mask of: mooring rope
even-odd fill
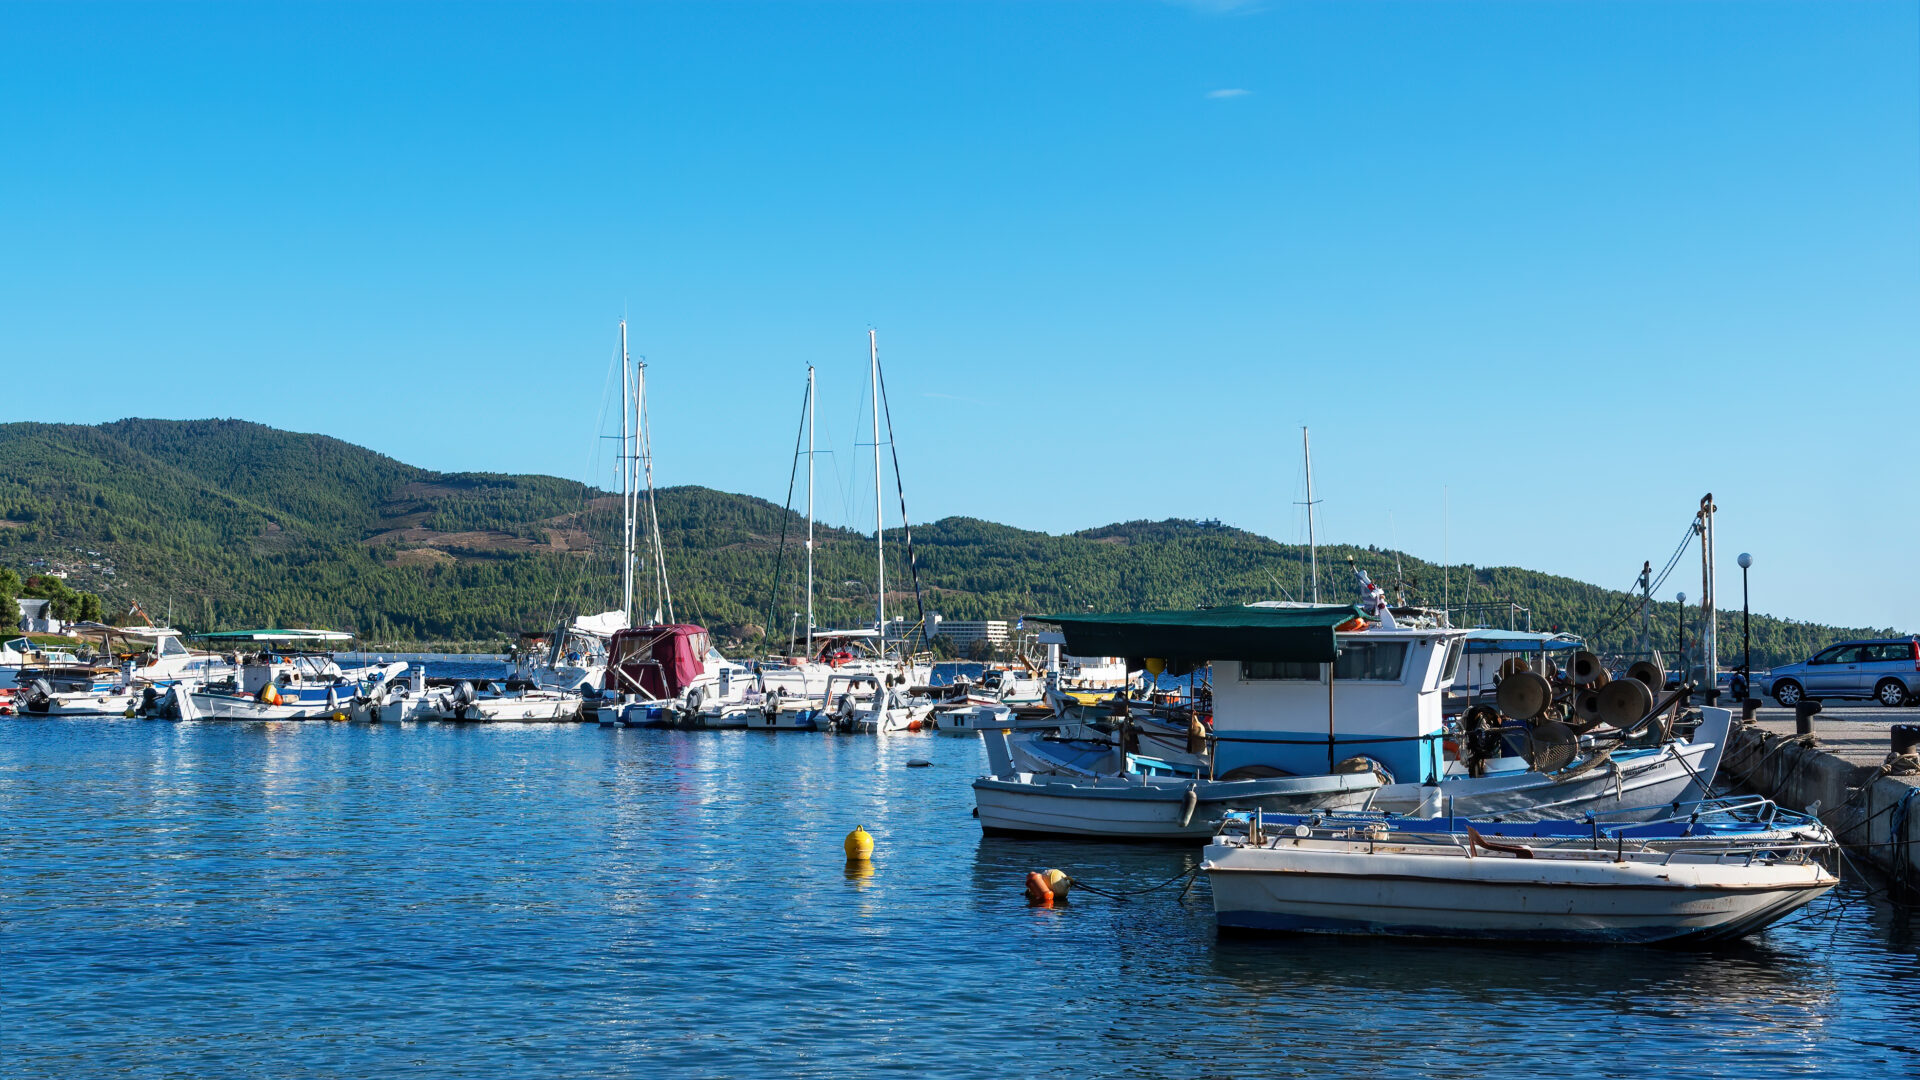
[[[1071,889],[1080,890],[1115,899],[1124,899],[1161,890],[1186,880],[1190,889],[1192,883],[1191,879],[1196,879],[1203,867],[1197,865],[1157,884],[1138,889],[1126,890],[1108,890],[1089,884],[1076,877],[1071,877]],[[1183,888],[1182,897],[1188,890]]]

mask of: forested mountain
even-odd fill
[[[62,570],[69,586],[101,594],[110,617],[137,599],[149,612],[194,630],[281,624],[345,628],[376,644],[461,643],[497,646],[512,633],[618,605],[619,499],[575,482],[544,476],[433,473],[331,438],[286,432],[247,422],[127,420],[95,427],[25,423],[0,425],[0,565],[27,575]],[[1057,610],[1179,607],[1300,596],[1306,551],[1210,521],[1128,522],[1059,537],[957,516],[912,529],[921,605],[951,618],[1006,618]],[[676,616],[708,625],[736,644],[784,637],[800,609],[801,519],[764,500],[694,487],[661,489],[657,506]],[[1509,603],[1526,607],[1536,630],[1557,627],[1586,635],[1604,648],[1630,648],[1638,633],[1638,607],[1617,591],[1519,568],[1448,568],[1373,548],[1326,547],[1319,552],[1322,597],[1357,599],[1345,561],[1350,554],[1383,585],[1401,582],[1411,603],[1470,605],[1467,620],[1507,625]],[[816,527],[816,612],[822,626],[872,620],[873,538],[842,529]],[[1797,658],[1838,636],[1869,632],[1756,617],[1755,662]],[[903,531],[889,529],[888,612],[917,616]],[[1655,606],[1655,644],[1671,648],[1678,611],[1671,602]],[[1738,611],[1723,615],[1723,642],[1738,642]]]

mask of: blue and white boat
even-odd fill
[[[1205,773],[1170,782],[1128,765],[1091,784],[1072,761],[1047,768],[1047,741],[1028,736],[1006,757],[995,752],[996,732],[986,735],[993,774],[975,782],[976,804],[983,830],[1138,839],[1205,839],[1225,808],[1291,810],[1360,804],[1375,810],[1418,816],[1564,818],[1637,807],[1677,809],[1708,796],[1731,722],[1729,712],[1711,709],[1691,739],[1672,738],[1653,710],[1632,739],[1613,729],[1580,735],[1563,725],[1513,723],[1512,733],[1553,750],[1519,757],[1496,748],[1482,757],[1448,756],[1446,743],[1462,739],[1443,713],[1444,692],[1454,681],[1467,633],[1429,620],[1395,620],[1377,589],[1368,584],[1370,604],[1364,608],[1264,604],[1166,612],[1052,615],[1075,653],[1121,655],[1212,667],[1211,762]]]

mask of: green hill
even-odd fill
[[[247,422],[126,420],[94,427],[29,423],[0,425],[0,565],[28,574],[63,570],[71,587],[101,594],[110,614],[137,600],[158,617],[171,602],[175,623],[193,630],[296,623],[348,629],[370,642],[496,645],[516,631],[617,605],[618,498],[574,482],[543,476],[430,472],[325,436],[290,433]],[[1297,596],[1305,576],[1305,550],[1213,522],[1127,522],[1056,536],[958,516],[914,528],[913,544],[924,607],[952,618],[1004,618],[1048,610],[1192,606]],[[676,615],[706,624],[737,645],[758,642],[767,623],[783,638],[801,604],[797,562],[802,521],[765,500],[693,487],[660,490],[658,504]],[[1564,627],[1612,650],[1632,647],[1638,613],[1620,592],[1522,568],[1455,568],[1445,571],[1453,604],[1486,604],[1468,615],[1505,626],[1509,603],[1528,608],[1535,629]],[[872,538],[843,529],[817,527],[816,608],[821,625],[868,622],[872,608]],[[1381,583],[1403,582],[1409,602],[1440,604],[1444,571],[1412,557],[1376,549],[1333,546],[1320,550],[1322,596],[1354,598],[1344,559],[1351,555]],[[1756,617],[1755,661],[1796,658],[1837,637],[1870,631]],[[913,586],[901,530],[889,530],[889,611],[914,616]],[[1657,644],[1670,647],[1677,611],[1667,602],[1653,616]],[[1722,626],[1723,641],[1738,641],[1737,611]]]

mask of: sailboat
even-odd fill
[[[727,659],[715,648],[705,627],[676,621],[654,489],[646,383],[647,362],[631,359],[625,319],[620,322],[620,347],[623,382],[620,465],[622,508],[622,611],[628,615],[626,628],[615,631],[607,642],[603,694],[597,716],[601,723],[631,726],[744,726],[751,688],[750,669]],[[637,555],[643,541],[647,550],[654,606],[645,622],[631,618],[635,610]]]
[[[804,635],[795,634],[801,655],[776,657],[757,665],[756,684],[766,697],[762,717],[750,720],[749,727],[767,730],[814,730],[823,726],[850,732],[917,730],[929,719],[933,704],[910,696],[906,688],[928,684],[932,667],[908,652],[906,634],[893,641],[886,611],[886,566],[882,445],[891,445],[891,424],[886,444],[880,439],[885,390],[877,350],[877,331],[869,330],[869,366],[876,529],[876,619],[873,626],[831,630],[818,628],[814,614],[815,430],[816,373],[808,366],[804,415],[807,460]]]

